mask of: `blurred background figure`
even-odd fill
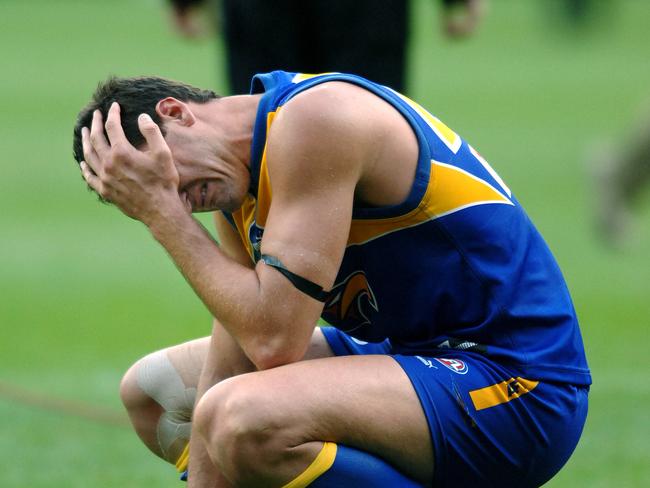
[[[564,14],[566,15],[567,19],[573,22],[582,22],[591,15],[594,9],[594,0],[564,0],[563,3]]]
[[[618,248],[624,247],[631,236],[633,225],[633,207],[641,194],[650,184],[650,108],[648,108],[630,134],[627,139],[613,145],[597,148],[588,162],[593,181],[593,199],[595,207],[595,215],[597,230],[604,241],[611,246]]]
[[[402,92],[406,91],[407,49],[409,38],[410,0],[273,0],[171,0],[174,24],[181,34],[192,38],[200,35],[205,27],[202,9],[212,13],[214,26],[222,30],[226,49],[227,73],[231,91],[235,93],[248,93],[252,75],[277,69],[311,73],[337,71],[357,74]],[[442,28],[449,37],[459,38],[471,34],[476,28],[485,10],[485,0],[443,0]]]
[[[538,0],[538,3],[543,6],[549,21],[549,24],[555,27],[574,29],[578,28],[578,33],[583,29],[589,29],[594,27],[603,28],[610,28],[612,23],[616,20],[616,14],[620,7],[619,2],[608,0]]]

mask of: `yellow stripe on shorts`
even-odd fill
[[[509,402],[533,390],[540,382],[525,379],[517,377],[502,382],[494,385],[471,391],[469,393],[475,408],[477,411],[492,407]]]

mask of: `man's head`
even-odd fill
[[[126,137],[133,146],[139,147],[143,144],[144,139],[138,128],[137,117],[143,113],[148,114],[160,127],[165,136],[165,128],[156,109],[158,102],[168,97],[172,97],[183,102],[205,103],[219,97],[213,91],[196,88],[186,84],[157,77],[143,77],[125,78],[111,77],[106,81],[99,84],[89,104],[84,107],[79,114],[74,128],[73,145],[74,158],[78,163],[84,159],[81,138],[81,127],[91,127],[93,112],[99,108],[105,121],[112,102],[118,102],[121,108],[121,121]]]
[[[248,165],[250,142],[257,105],[252,103],[243,103],[247,110],[241,111],[241,102],[227,103],[212,91],[195,88],[189,85],[157,77],[120,78],[113,77],[98,85],[90,103],[80,111],[74,129],[73,148],[74,157],[77,162],[84,160],[81,132],[82,127],[91,128],[94,110],[99,110],[104,121],[113,102],[119,103],[121,124],[126,137],[136,149],[147,151],[146,142],[139,129],[138,116],[147,113],[159,127],[172,154],[173,161],[179,174],[179,195],[188,201],[194,211],[228,210],[233,211],[239,208],[249,188],[250,176]],[[240,101],[251,97],[231,97]],[[246,132],[248,139],[240,137],[242,131]],[[228,130],[234,130],[234,136],[228,135]],[[240,116],[246,113],[245,120]]]

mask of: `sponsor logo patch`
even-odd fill
[[[433,365],[432,361],[429,359],[424,358],[416,355],[415,357],[425,365],[426,367],[431,368],[437,369],[437,367]]]
[[[350,335],[350,339],[357,344],[363,346],[368,344],[368,342],[367,341],[363,341],[355,338],[351,336]]]
[[[467,364],[463,361],[458,359],[438,358],[433,358],[447,368],[454,372],[458,374],[464,375],[468,372],[468,368]]]

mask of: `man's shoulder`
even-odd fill
[[[271,152],[274,147],[281,146],[296,154],[315,153],[340,157],[342,152],[349,152],[358,156],[362,155],[366,147],[372,144],[373,125],[371,119],[372,108],[368,99],[374,96],[361,88],[347,83],[335,81],[318,85],[298,94],[280,107],[275,116],[267,137],[267,143]]]
[[[304,179],[307,174],[323,179],[333,179],[342,183],[353,181],[358,191],[358,197],[373,204],[382,204],[386,198],[373,197],[369,194],[395,193],[395,170],[398,166],[411,176],[417,160],[417,142],[412,129],[399,111],[386,100],[365,88],[343,81],[333,81],[314,86],[300,93],[282,105],[274,118],[267,139],[267,157],[270,171],[294,171],[298,179]],[[395,199],[401,201],[408,193],[412,179],[400,185],[400,190],[389,199],[391,205]]]
[[[377,121],[372,116],[377,110],[378,106],[383,103],[380,98],[366,89],[348,82],[335,80],[316,85],[298,93],[281,106],[279,112],[283,113],[285,118],[292,118],[304,125],[306,130],[313,125],[321,129],[326,128],[329,124],[333,128],[344,126],[348,132],[354,132],[371,129]]]
[[[342,83],[330,83],[314,87],[296,96],[283,105],[277,110],[267,134],[266,147],[266,163],[275,192],[281,188],[309,188],[324,187],[336,183],[353,189],[368,160],[373,156],[374,146],[372,130],[352,108],[350,89]],[[292,181],[287,185],[282,185],[280,181]]]

